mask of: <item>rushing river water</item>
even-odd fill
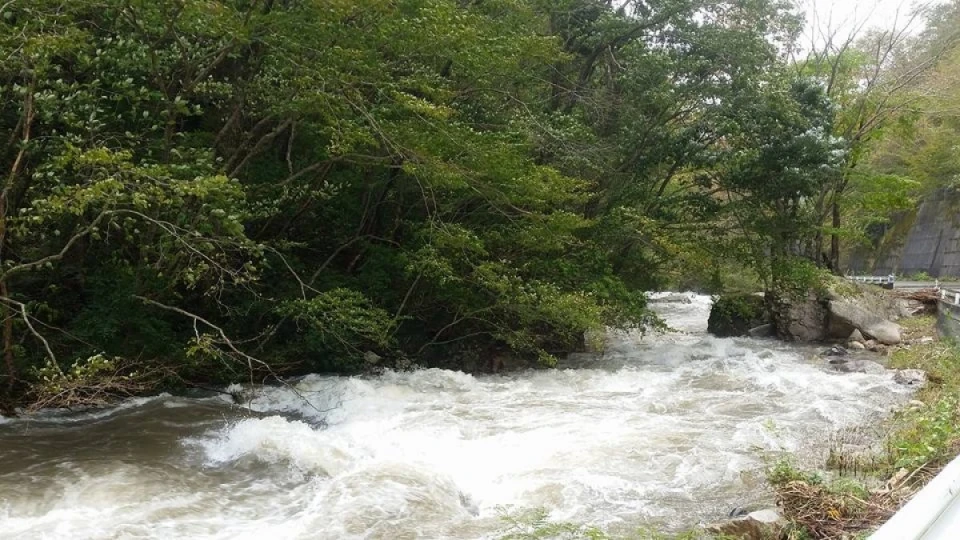
[[[635,530],[638,526],[681,527],[721,518],[731,507],[766,501],[761,474],[765,457],[782,451],[815,457],[832,431],[882,414],[909,395],[887,375],[830,373],[808,351],[772,341],[712,338],[704,334],[709,298],[688,295],[689,302],[660,303],[657,308],[676,331],[660,335],[613,337],[602,358],[580,355],[553,369],[483,377],[435,369],[351,378],[308,376],[291,388],[272,387],[259,390],[244,408],[222,397],[190,398],[164,396],[130,401],[110,410],[0,421],[0,538],[315,538],[320,539],[495,538],[507,529],[501,514],[539,506],[550,509],[552,519],[589,523],[615,533]]]

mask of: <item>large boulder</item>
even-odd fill
[[[721,295],[714,300],[708,320],[708,332],[719,337],[749,336],[750,330],[770,322],[764,296],[748,294]]]
[[[893,345],[901,342],[900,327],[893,321],[899,319],[902,314],[900,301],[888,292],[875,287],[857,284],[841,278],[834,277],[826,280],[822,288],[802,294],[769,294],[770,311],[778,334],[784,340],[806,342],[833,339],[856,343],[865,337],[885,345]]]
[[[857,329],[864,335],[886,345],[898,344],[901,340],[899,325],[887,319],[882,305],[878,305],[870,295],[860,295],[852,297],[842,297],[828,300],[829,315],[828,322],[829,337],[836,338],[846,338]]]
[[[828,313],[825,303],[816,292],[811,292],[805,295],[774,294],[770,295],[770,309],[777,335],[782,339],[789,341],[811,342],[822,341],[827,337],[827,321]]]
[[[902,339],[901,334],[901,327],[897,324],[891,321],[883,320],[862,328],[864,334],[868,335],[885,345],[895,345],[901,343]]]

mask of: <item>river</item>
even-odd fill
[[[168,396],[130,400],[112,409],[70,413],[51,411],[29,418],[0,420],[0,538],[184,538],[315,539],[496,538],[509,530],[503,516],[538,507],[550,509],[550,519],[587,523],[619,535],[646,525],[671,530],[723,518],[733,506],[770,504],[762,479],[765,460],[785,451],[806,460],[821,456],[830,434],[841,427],[873,421],[910,396],[888,375],[830,373],[808,348],[798,348],[770,340],[712,338],[704,333],[710,298],[690,294],[685,301],[655,304],[674,331],[655,335],[613,335],[603,356],[574,355],[556,369],[484,376],[432,369],[364,377],[307,376],[289,387],[266,387],[249,394],[246,406],[233,405],[225,396],[187,398]]]

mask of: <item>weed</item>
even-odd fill
[[[566,522],[554,522],[549,520],[549,513],[546,509],[540,508],[511,512],[499,507],[500,519],[505,522],[507,529],[501,533],[500,540],[612,540],[607,535],[597,528],[584,525]]]
[[[819,473],[815,472],[805,471],[797,467],[791,459],[787,458],[780,458],[768,471],[767,478],[770,483],[775,486],[782,486],[792,482],[802,482],[813,485],[819,485],[823,483],[823,478]]]
[[[899,420],[901,425],[891,438],[888,445],[889,459],[893,469],[907,468],[913,469],[931,464],[941,465],[953,458],[958,440],[960,440],[960,426],[958,426],[958,406],[960,402],[956,389],[941,392],[937,400],[924,407],[913,408],[901,413]]]
[[[933,315],[924,315],[922,316],[912,317],[901,319],[898,323],[901,327],[903,336],[907,339],[917,339],[923,337],[934,337],[936,334],[936,317]]]

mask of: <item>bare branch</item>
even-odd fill
[[[33,325],[31,321],[31,316],[28,314],[26,304],[12,299],[5,296],[0,296],[0,301],[16,307],[20,312],[22,318],[33,336],[41,342],[49,359],[53,365],[59,370],[60,368],[57,362],[57,358],[52,349],[48,341]]]
[[[108,216],[118,213],[117,211],[102,211],[94,220],[91,224],[81,229],[70,238],[64,245],[59,252],[28,263],[24,263],[10,268],[0,273],[0,280],[8,280],[11,276],[37,268],[39,268],[49,263],[62,259],[78,241],[87,236],[99,225],[102,220]]]
[[[254,364],[261,366],[272,373],[270,366],[264,361],[256,358],[245,353],[237,348],[221,327],[200,316],[175,306],[171,306],[139,295],[133,295],[133,297],[142,301],[147,304],[191,318],[195,323],[199,322],[213,330],[216,331],[223,343],[235,354],[246,361],[248,368],[252,375]]]

